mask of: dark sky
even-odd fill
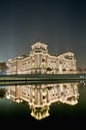
[[[77,58],[77,62],[78,66],[85,67],[86,69],[86,60],[85,56],[86,52],[86,1],[84,0],[0,0],[0,61],[6,61],[6,63],[9,58],[12,58],[19,55],[25,54],[29,54],[29,53],[31,49],[31,45],[39,41],[43,42],[48,45],[49,53],[58,54],[58,55],[67,51],[70,51],[75,53],[75,57]]]

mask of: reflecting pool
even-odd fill
[[[58,83],[43,83],[20,85],[1,86],[0,89],[0,117],[1,125],[3,122],[9,124],[7,125],[3,125],[3,129],[4,127],[9,128],[11,128],[10,122],[12,124],[14,128],[20,127],[21,128],[35,129],[38,128],[42,129],[46,128],[49,129],[50,127],[55,128],[59,128],[79,126],[84,126],[86,114],[86,84],[84,80],[84,82],[80,81],[80,82]]]

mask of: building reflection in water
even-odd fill
[[[52,103],[58,102],[65,103],[70,105],[74,105],[78,103],[79,92],[78,91],[78,84],[76,83],[64,83],[62,84],[44,84],[30,85],[26,85],[8,86],[7,89],[6,94],[6,98],[15,102],[16,102],[20,103],[24,101],[27,102],[30,107],[31,111],[31,116],[32,116],[38,120],[40,120],[44,118],[49,116],[49,112],[50,106]]]

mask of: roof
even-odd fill
[[[39,47],[42,46],[46,46],[46,47],[48,46],[44,43],[39,41],[40,42],[36,42],[36,43],[32,45],[32,47],[39,46]]]

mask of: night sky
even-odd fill
[[[29,53],[31,49],[31,45],[39,41],[43,42],[48,45],[48,47],[49,53],[56,54],[61,54],[67,51],[70,51],[75,53],[75,57],[77,58],[77,62],[78,66],[85,68],[86,68],[86,60],[85,56],[86,52],[86,1],[84,0],[0,0],[0,61],[6,61],[6,63],[9,58],[17,57],[16,56],[24,54],[29,54]]]

